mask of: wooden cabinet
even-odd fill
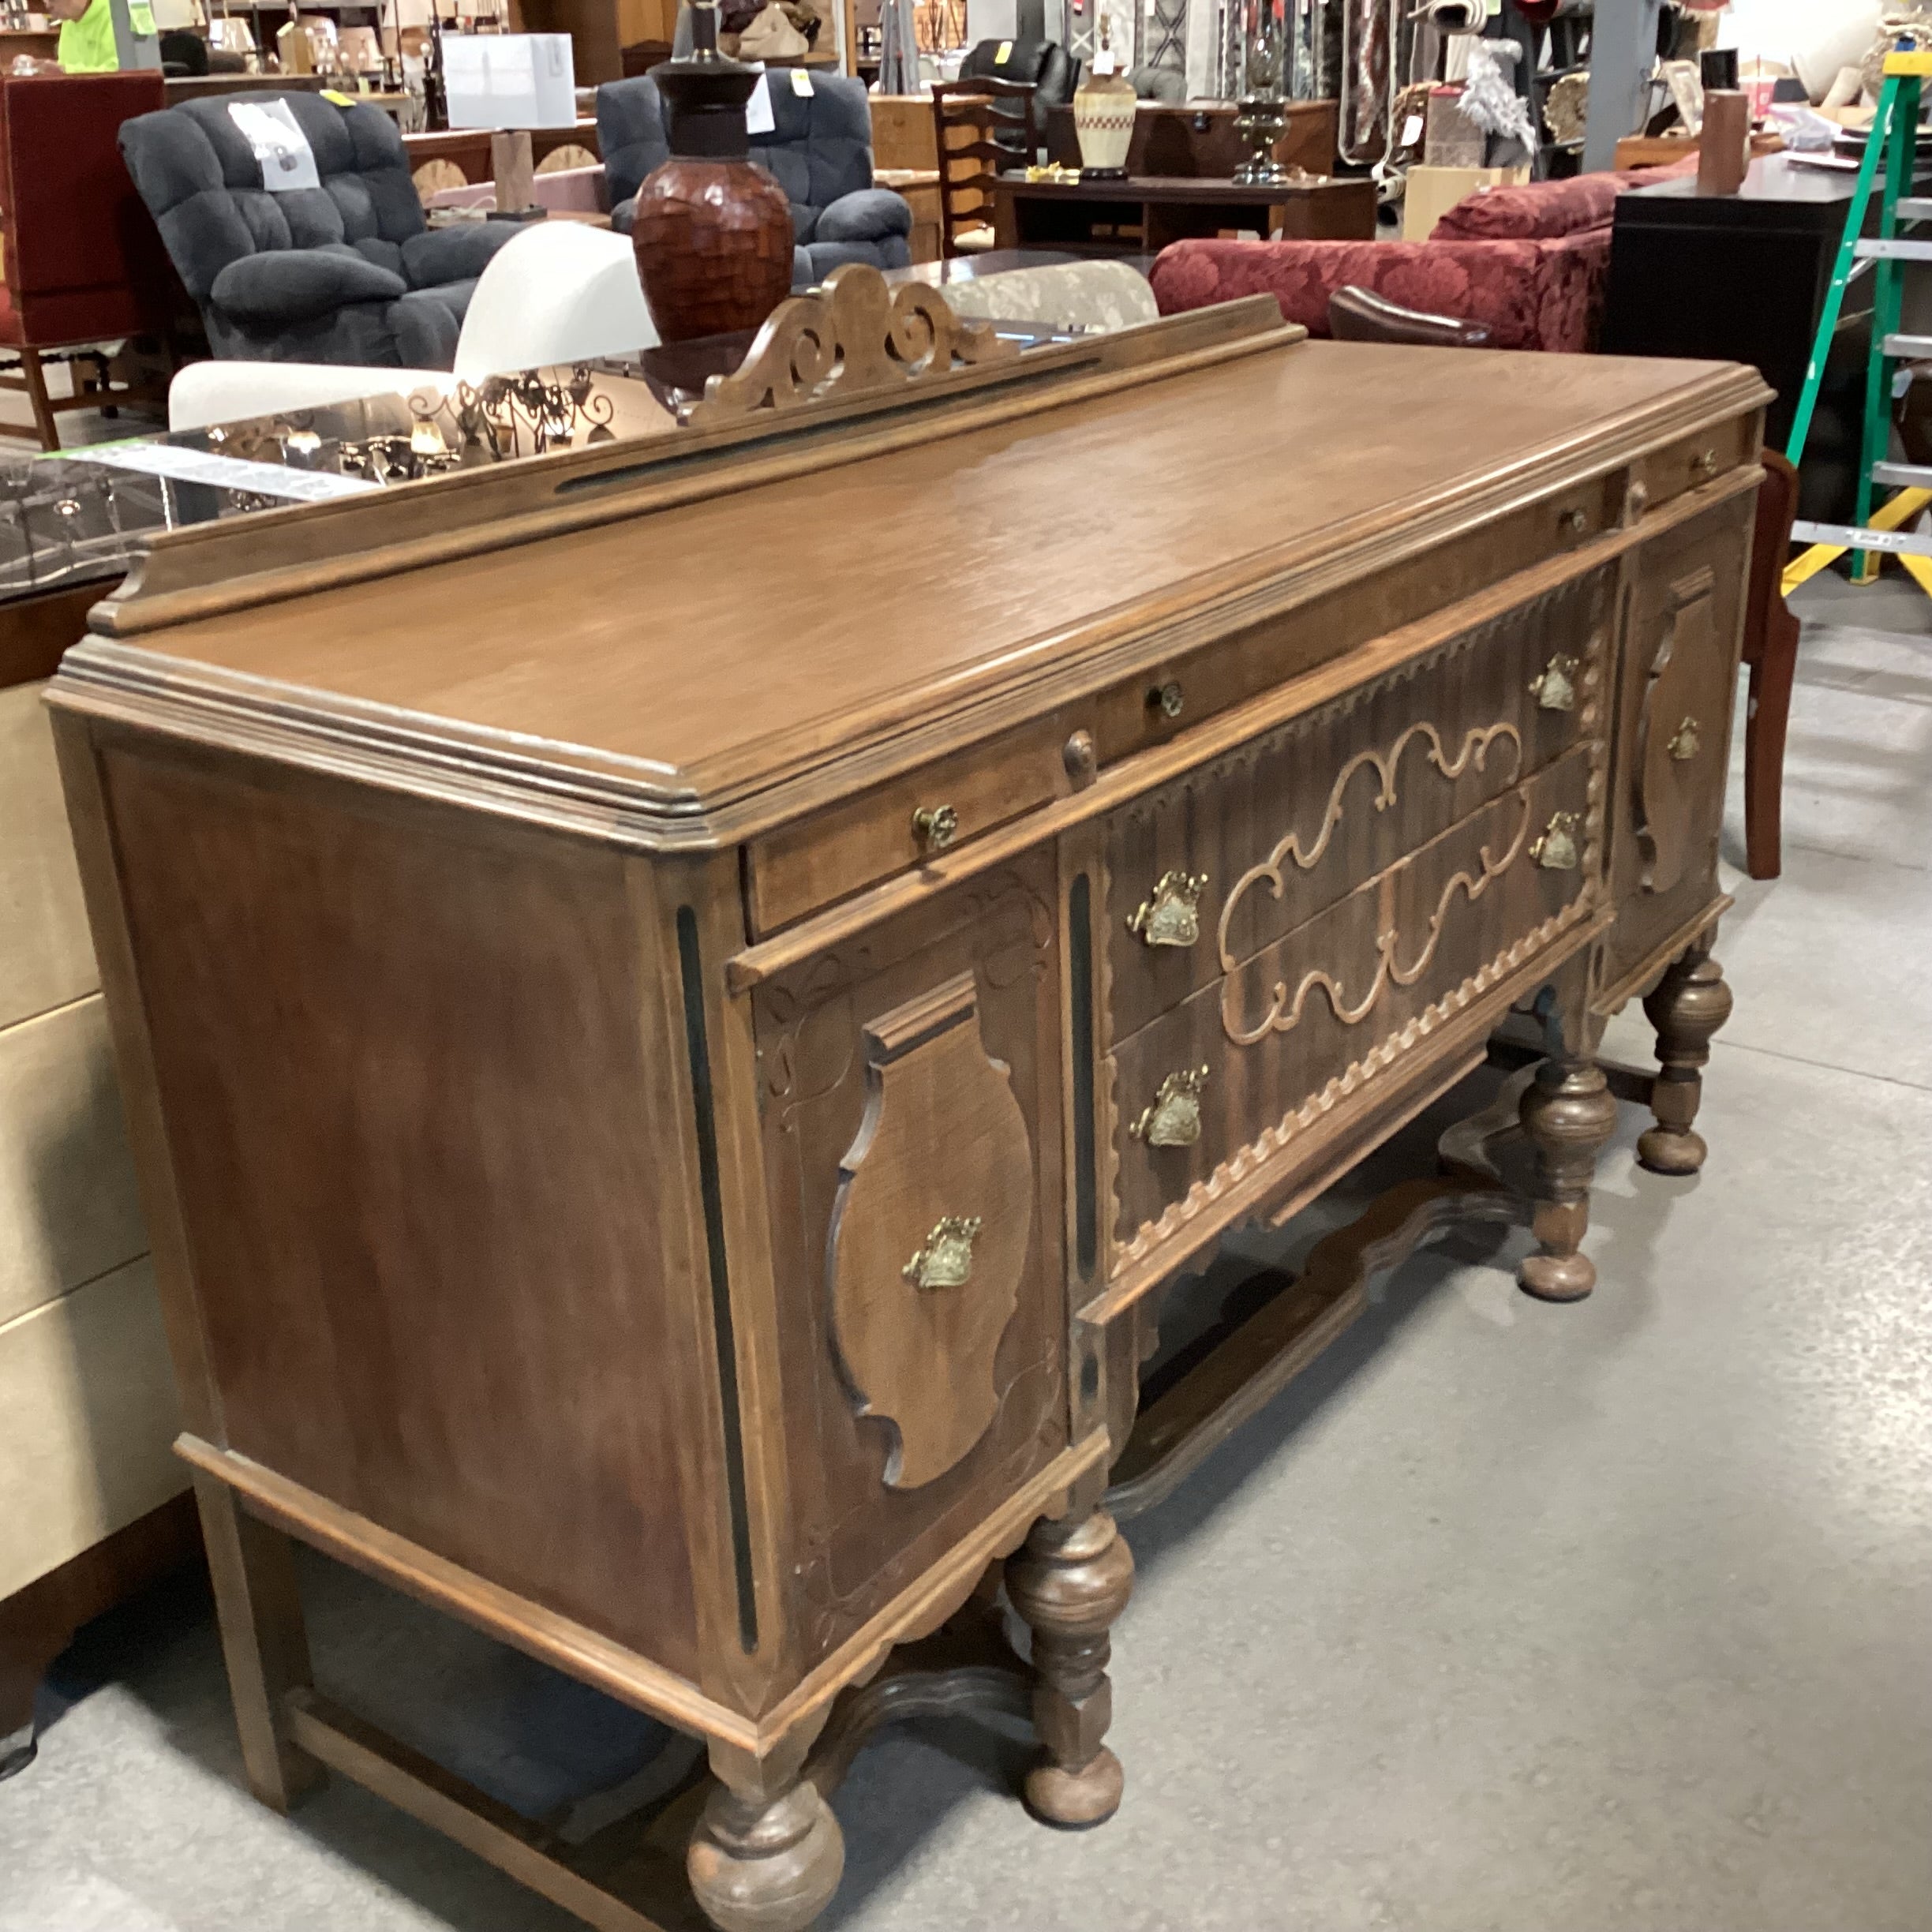
[[[1653,951],[1701,915],[1717,893],[1717,863],[1742,617],[1742,578],[1752,540],[1751,501],[1743,498],[1704,512],[1646,545],[1634,560],[1623,623],[1624,646],[1616,695],[1617,762],[1611,794],[1610,893],[1619,915],[1604,945],[1603,982],[1608,986],[1645,967]]]
[[[856,1630],[1068,1447],[1064,1355],[1069,1317],[1062,1230],[1061,966],[1054,853],[1035,851],[759,987],[751,1001],[760,1076],[761,1126],[786,1384],[785,1443],[792,1480],[792,1566],[808,1667]]]
[[[1050,1822],[1093,1824],[1118,1803],[1106,1635],[1133,1577],[1118,1520],[1166,1489],[1354,1316],[1368,1273],[1452,1211],[1530,1222],[1525,1286],[1557,1299],[1586,1293],[1589,1176],[1616,1114],[1593,1050],[1608,1012],[1643,993],[1664,1061],[1644,1158],[1672,1172],[1696,1165],[1698,1069],[1729,998],[1708,951],[1721,898],[1714,866],[1762,385],[1728,368],[1303,343],[1266,299],[1001,359],[886,353],[883,285],[845,269],[774,326],[841,345],[827,390],[635,444],[590,448],[163,540],[52,687],[67,788],[152,1230],[252,1784],[285,1805],[322,1763],[375,1785],[598,1925],[650,1932],[569,1858],[338,1711],[307,1682],[286,1538],[303,1538],[708,1741],[715,1782],[690,1833],[689,1882],[718,1924],[802,1928],[838,1882],[840,1835],[824,1798],[878,1723],[977,1702],[1033,1716],[1029,1805]],[[1289,1212],[1480,1062],[1499,1023],[1533,1009],[1550,1049],[1521,1104],[1533,1174],[1520,1197],[1491,1178],[1420,1178],[1133,1418],[1165,1286],[1234,1225]],[[1024,1672],[983,1616],[1001,1587],[1034,1634]],[[810,511],[809,552],[762,541]]]

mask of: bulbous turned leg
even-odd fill
[[[1071,1829],[1100,1824],[1114,1814],[1121,1802],[1125,1777],[1118,1758],[1103,1742],[1111,1720],[1111,1685],[1106,1672],[1110,1654],[1110,1629],[1128,1602],[1134,1577],[1132,1553],[1110,1514],[1097,1508],[1084,1516],[1037,1522],[1023,1552],[1006,1566],[1007,1586],[1014,1606],[1032,1631],[1035,1683],[1032,1713],[1043,1754],[1025,1780],[1024,1795],[1029,1810],[1046,1823]]]
[[[1657,1123],[1639,1136],[1637,1155],[1642,1166],[1663,1174],[1687,1174],[1699,1170],[1707,1155],[1706,1143],[1692,1128],[1701,1100],[1702,1070],[1709,1061],[1711,1039],[1731,1015],[1733,996],[1705,942],[1690,949],[1668,969],[1663,979],[1643,1002],[1644,1011],[1656,1031],[1661,1071],[1653,1086],[1651,1104]]]
[[[1588,1225],[1589,1193],[1598,1155],[1613,1130],[1617,1110],[1601,1070],[1592,1061],[1552,1059],[1543,1061],[1521,1100],[1518,1117],[1537,1155],[1532,1228],[1540,1248],[1523,1261],[1518,1279],[1526,1293],[1554,1302],[1580,1300],[1589,1294],[1596,1283],[1596,1267],[1578,1251]]]
[[[844,1855],[841,1829],[815,1784],[799,1777],[803,1748],[778,1760],[754,1761],[731,1747],[713,1744],[711,1766],[718,1780],[693,1832],[687,1856],[687,1873],[698,1905],[720,1932],[805,1932],[832,1900],[842,1877]]]

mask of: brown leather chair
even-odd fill
[[[1751,672],[1745,733],[1747,860],[1749,875],[1754,879],[1775,878],[1781,870],[1781,772],[1800,627],[1781,595],[1781,581],[1797,505],[1797,472],[1781,454],[1766,449],[1761,453],[1764,476],[1757,500],[1754,538],[1747,590],[1742,657]],[[1335,290],[1327,305],[1331,334],[1338,339],[1458,347],[1481,347],[1489,340],[1484,325],[1404,308],[1366,289],[1351,286]]]

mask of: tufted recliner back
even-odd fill
[[[773,130],[751,138],[748,158],[775,175],[792,204],[796,239],[810,239],[822,211],[844,195],[872,187],[870,108],[864,84],[854,77],[814,73],[810,96],[795,93],[787,71],[773,71],[763,82],[772,99]],[[670,155],[663,99],[654,82],[646,76],[601,86],[596,98],[599,135],[612,208],[634,198],[644,179]]]
[[[232,262],[253,253],[346,244],[376,266],[402,274],[402,243],[425,232],[426,223],[396,124],[385,112],[365,103],[340,108],[316,95],[263,93],[193,100],[125,122],[119,134],[122,153],[182,278],[197,303],[205,303],[216,276]],[[227,110],[235,101],[286,103],[314,152],[320,186],[279,194],[266,190],[253,150]]]
[[[772,72],[766,78],[776,124],[771,133],[752,137],[750,158],[776,176],[792,204],[796,239],[810,240],[823,209],[847,194],[870,189],[874,182],[869,107],[865,84],[853,77],[812,73],[812,92],[807,96],[794,92],[788,72]]]
[[[599,86],[595,98],[599,144],[605,169],[610,206],[614,209],[635,198],[644,179],[670,156],[662,99],[654,82],[646,75]]]

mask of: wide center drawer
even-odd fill
[[[1271,1155],[1319,1111],[1336,1083],[1370,1077],[1423,1032],[1548,943],[1584,911],[1586,888],[1599,867],[1598,804],[1590,783],[1601,747],[1585,743],[1410,852],[1116,1046],[1110,1060],[1115,1139],[1117,1260],[1135,1258],[1157,1236],[1166,1211],[1231,1161]]]
[[[1290,933],[1422,844],[1560,757],[1596,720],[1604,673],[1614,572],[1606,565],[1457,635],[1426,654],[1114,813],[1107,822],[1106,848],[1112,1039],[1121,1040]]]

